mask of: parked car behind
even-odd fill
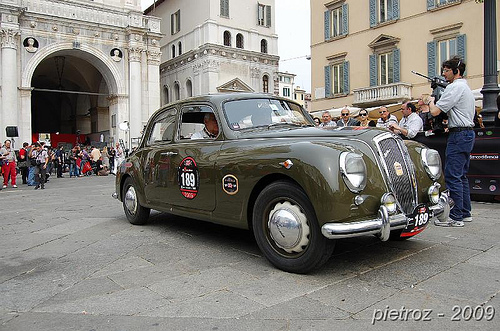
[[[211,95],[191,98],[168,105],[156,112],[149,121],[139,146],[120,166],[116,178],[116,197],[122,202],[126,216],[132,224],[146,224],[151,209],[234,227],[253,230],[256,242],[266,258],[276,267],[289,272],[306,273],[324,264],[331,257],[336,239],[374,234],[382,240],[410,238],[425,229],[432,218],[448,219],[450,200],[444,186],[439,153],[413,141],[404,141],[387,130],[361,127],[318,128],[305,110],[291,100],[263,94],[242,94]],[[215,136],[204,139],[190,139],[193,134],[205,129],[207,114],[214,114],[219,129]]]

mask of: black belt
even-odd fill
[[[454,128],[449,128],[449,132],[454,132],[467,131],[472,130],[475,128],[471,127],[452,127]]]

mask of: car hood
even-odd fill
[[[264,128],[241,132],[237,132],[235,138],[245,139],[279,138],[315,138],[338,137],[353,137],[363,135],[365,134],[376,135],[386,131],[385,129],[357,127],[329,127],[325,128],[315,127],[273,127],[269,128]]]

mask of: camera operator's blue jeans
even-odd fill
[[[446,151],[445,174],[446,187],[450,190],[450,195],[456,204],[450,212],[450,218],[454,220],[461,221],[465,218],[471,216],[471,205],[469,183],[466,176],[469,169],[470,159],[470,154],[474,145],[475,133],[473,129],[467,131],[451,132],[448,138]]]

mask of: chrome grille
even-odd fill
[[[389,187],[396,197],[403,212],[407,214],[411,213],[415,207],[417,203],[416,185],[414,169],[406,147],[403,142],[399,143],[397,139],[391,134],[383,135],[383,138],[376,141],[384,168],[389,182]]]

